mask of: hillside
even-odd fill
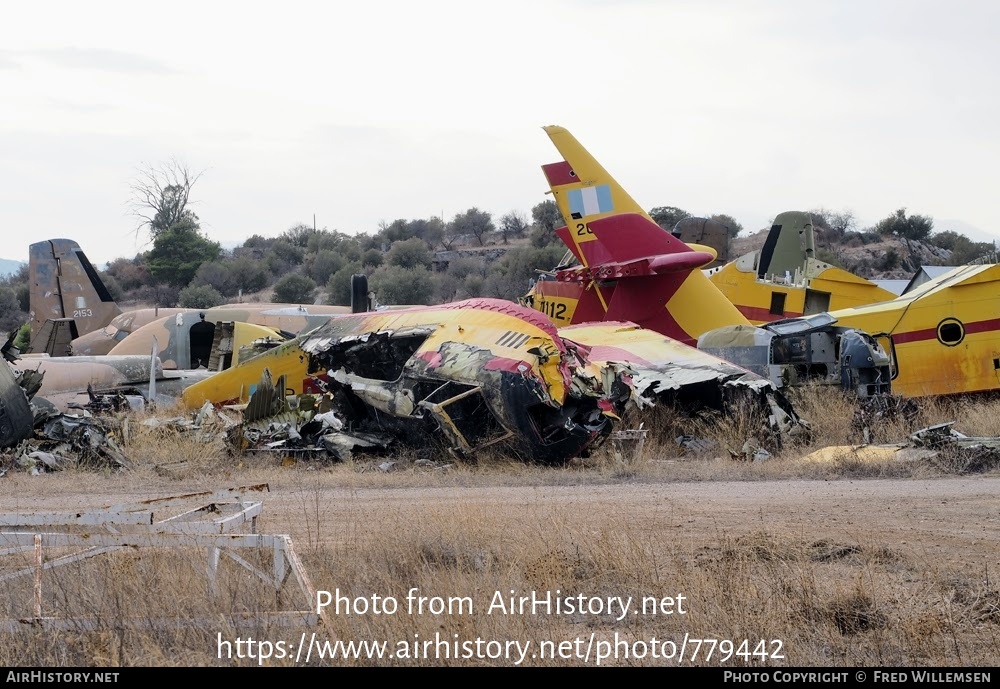
[[[953,251],[924,241],[910,240],[891,235],[882,235],[872,232],[826,232],[816,229],[815,240],[818,259],[845,269],[859,276],[869,279],[909,279],[923,265],[952,265]],[[769,230],[763,229],[755,233],[734,239],[730,247],[731,256],[736,257],[761,248]]]

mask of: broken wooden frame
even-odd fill
[[[114,505],[102,509],[74,512],[0,513],[0,558],[34,550],[33,564],[0,575],[0,583],[33,576],[33,616],[21,619],[0,619],[0,631],[11,632],[41,627],[48,629],[97,629],[96,619],[45,617],[43,607],[43,575],[45,571],[105,554],[130,548],[198,548],[207,551],[206,573],[208,594],[214,596],[221,557],[225,556],[275,591],[276,608],[290,578],[294,578],[299,593],[306,603],[302,609],[265,611],[258,613],[231,616],[232,621],[256,619],[278,626],[312,626],[321,619],[315,611],[316,593],[288,535],[257,534],[257,520],[264,504],[251,495],[269,490],[267,483],[213,492],[209,491]],[[125,626],[149,626],[173,628],[196,624],[199,620],[166,617],[159,619],[126,619],[119,622]],[[263,570],[235,552],[250,549],[271,554],[271,571]],[[45,560],[45,549],[74,549],[50,560]],[[154,514],[179,509],[179,513],[157,521]],[[218,618],[204,621],[218,624]]]

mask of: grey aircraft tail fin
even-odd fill
[[[32,338],[31,352],[43,351],[50,337],[40,338],[47,321],[73,320],[75,336],[81,336],[104,327],[121,312],[96,270],[77,243],[67,239],[51,239],[29,245],[29,279],[30,289],[29,302]]]

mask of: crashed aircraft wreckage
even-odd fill
[[[611,433],[612,425],[630,402],[646,407],[658,400],[677,401],[681,406],[723,408],[742,399],[729,391],[744,390],[752,401],[766,409],[766,431],[778,436],[806,429],[770,382],[731,364],[631,324],[607,324],[560,333],[541,313],[506,301],[474,298],[463,302],[409,310],[365,313],[331,319],[326,325],[189,387],[182,396],[189,409],[212,404],[248,404],[255,438],[267,435],[268,413],[285,422],[295,440],[303,441],[302,427],[289,419],[285,396],[309,395],[311,415],[297,415],[302,422],[323,421],[312,426],[309,442],[321,443],[334,456],[342,456],[352,448],[381,447],[394,440],[417,446],[431,444],[442,437],[452,452],[466,457],[492,445],[506,448],[522,459],[557,464],[584,454]],[[254,394],[271,388],[272,380],[283,394]]]
[[[44,375],[30,370],[16,372],[4,361],[0,361],[0,449],[18,447],[14,454],[18,466],[54,469],[76,463],[85,463],[122,469],[131,466],[113,438],[115,422],[97,417],[61,414],[48,404],[40,406],[33,404],[32,399],[41,385]],[[0,477],[7,470],[0,466]]]
[[[654,402],[691,412],[710,409],[727,411],[744,404],[744,411],[757,414],[768,421],[762,431],[778,439],[788,436],[805,437],[808,432],[808,425],[798,417],[785,397],[764,377],[727,361],[631,323],[606,322],[561,328],[558,333],[566,339],[589,349],[589,365],[596,370],[620,370],[629,376],[635,405],[641,409]]]
[[[85,407],[95,395],[121,393],[127,395],[140,407],[146,402],[169,403],[176,401],[186,387],[217,372],[275,346],[292,336],[275,329],[248,323],[219,321],[213,325],[211,346],[199,355],[207,368],[177,367],[178,362],[187,364],[191,353],[183,339],[168,340],[168,348],[164,351],[158,351],[155,335],[150,337],[144,354],[134,353],[97,356],[50,357],[43,355],[21,355],[13,345],[13,335],[0,349],[0,353],[9,363],[15,377],[32,376],[35,381],[32,397],[34,406],[64,411]],[[137,333],[135,342],[142,342],[142,335]]]
[[[559,325],[612,320],[630,321],[690,344],[767,376],[780,387],[806,381],[836,385],[862,396],[891,392],[888,356],[876,340],[850,327],[837,327],[811,318],[805,326],[785,326],[785,318],[891,299],[893,295],[868,281],[815,259],[812,220],[808,213],[788,212],[777,215],[763,249],[718,268],[716,247],[685,243],[659,227],[623,188],[565,128],[552,126],[544,128],[564,159],[542,168],[566,226],[555,231],[571,252],[556,269],[539,280],[523,301],[547,314]],[[729,236],[702,225],[698,232],[679,232],[687,240]],[[757,330],[749,325],[781,320],[779,324]]]
[[[213,341],[215,324],[219,322],[245,322],[293,333],[305,332],[321,325],[332,315],[347,313],[349,309],[342,306],[279,304],[229,304],[206,309],[152,308],[122,311],[112,297],[97,271],[76,242],[69,239],[48,239],[29,246],[29,309],[31,313],[31,343],[25,353],[46,354],[53,357],[148,354],[153,339],[157,339],[164,368],[197,368],[207,356]]]

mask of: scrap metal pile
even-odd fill
[[[32,404],[32,399],[41,382],[41,376],[30,370],[19,371],[17,376],[5,362],[0,362],[0,448],[11,448],[7,462],[0,462],[0,476],[13,466],[36,473],[56,470],[76,465],[109,467],[117,471],[131,467],[117,440],[121,438],[120,420],[112,415],[92,416],[88,410],[79,415],[62,414],[49,406]],[[112,402],[94,395],[95,403],[106,408]]]
[[[808,429],[770,382],[738,367],[626,322],[559,331],[538,312],[501,300],[477,299],[437,307],[346,316],[190,386],[183,397],[190,408],[202,410],[194,419],[147,420],[201,433],[225,433],[233,449],[348,459],[357,451],[379,453],[395,445],[470,457],[490,447],[528,461],[559,464],[587,454],[612,434],[626,408],[668,404],[696,413],[703,409],[727,410],[747,405],[761,412],[760,435],[776,439],[804,433]],[[64,415],[28,402],[41,381],[31,372],[16,379],[5,365],[0,380],[4,401],[0,418],[0,445],[11,448],[26,440],[36,459],[49,469],[64,465],[71,458],[123,467],[128,463],[115,442],[115,418],[135,402],[122,393],[92,394],[82,416]],[[205,426],[213,405],[223,410],[213,418],[225,420]]]
[[[500,300],[477,299],[444,306],[335,318],[321,328],[189,389],[185,396],[190,406],[207,401],[245,410],[237,444],[242,449],[325,455],[344,460],[355,451],[379,452],[393,445],[447,450],[460,457],[470,457],[487,448],[497,448],[525,460],[557,464],[588,453],[609,436],[626,409],[665,404],[693,413],[708,409],[727,413],[740,406],[759,412],[761,440],[806,435],[808,428],[769,380],[629,322],[557,330],[537,312]],[[263,362],[285,372],[275,381]],[[246,402],[232,397],[247,389],[254,389]]]
[[[243,424],[233,428],[227,437],[234,450],[241,451],[251,450],[276,452],[288,456],[307,456],[326,455],[339,460],[350,460],[354,449],[365,449],[375,451],[387,448],[392,443],[392,438],[360,431],[343,432],[344,424],[329,407],[329,398],[310,394],[288,397],[282,393],[286,386],[284,375],[275,383],[271,381],[270,372],[266,371],[243,412]]]

